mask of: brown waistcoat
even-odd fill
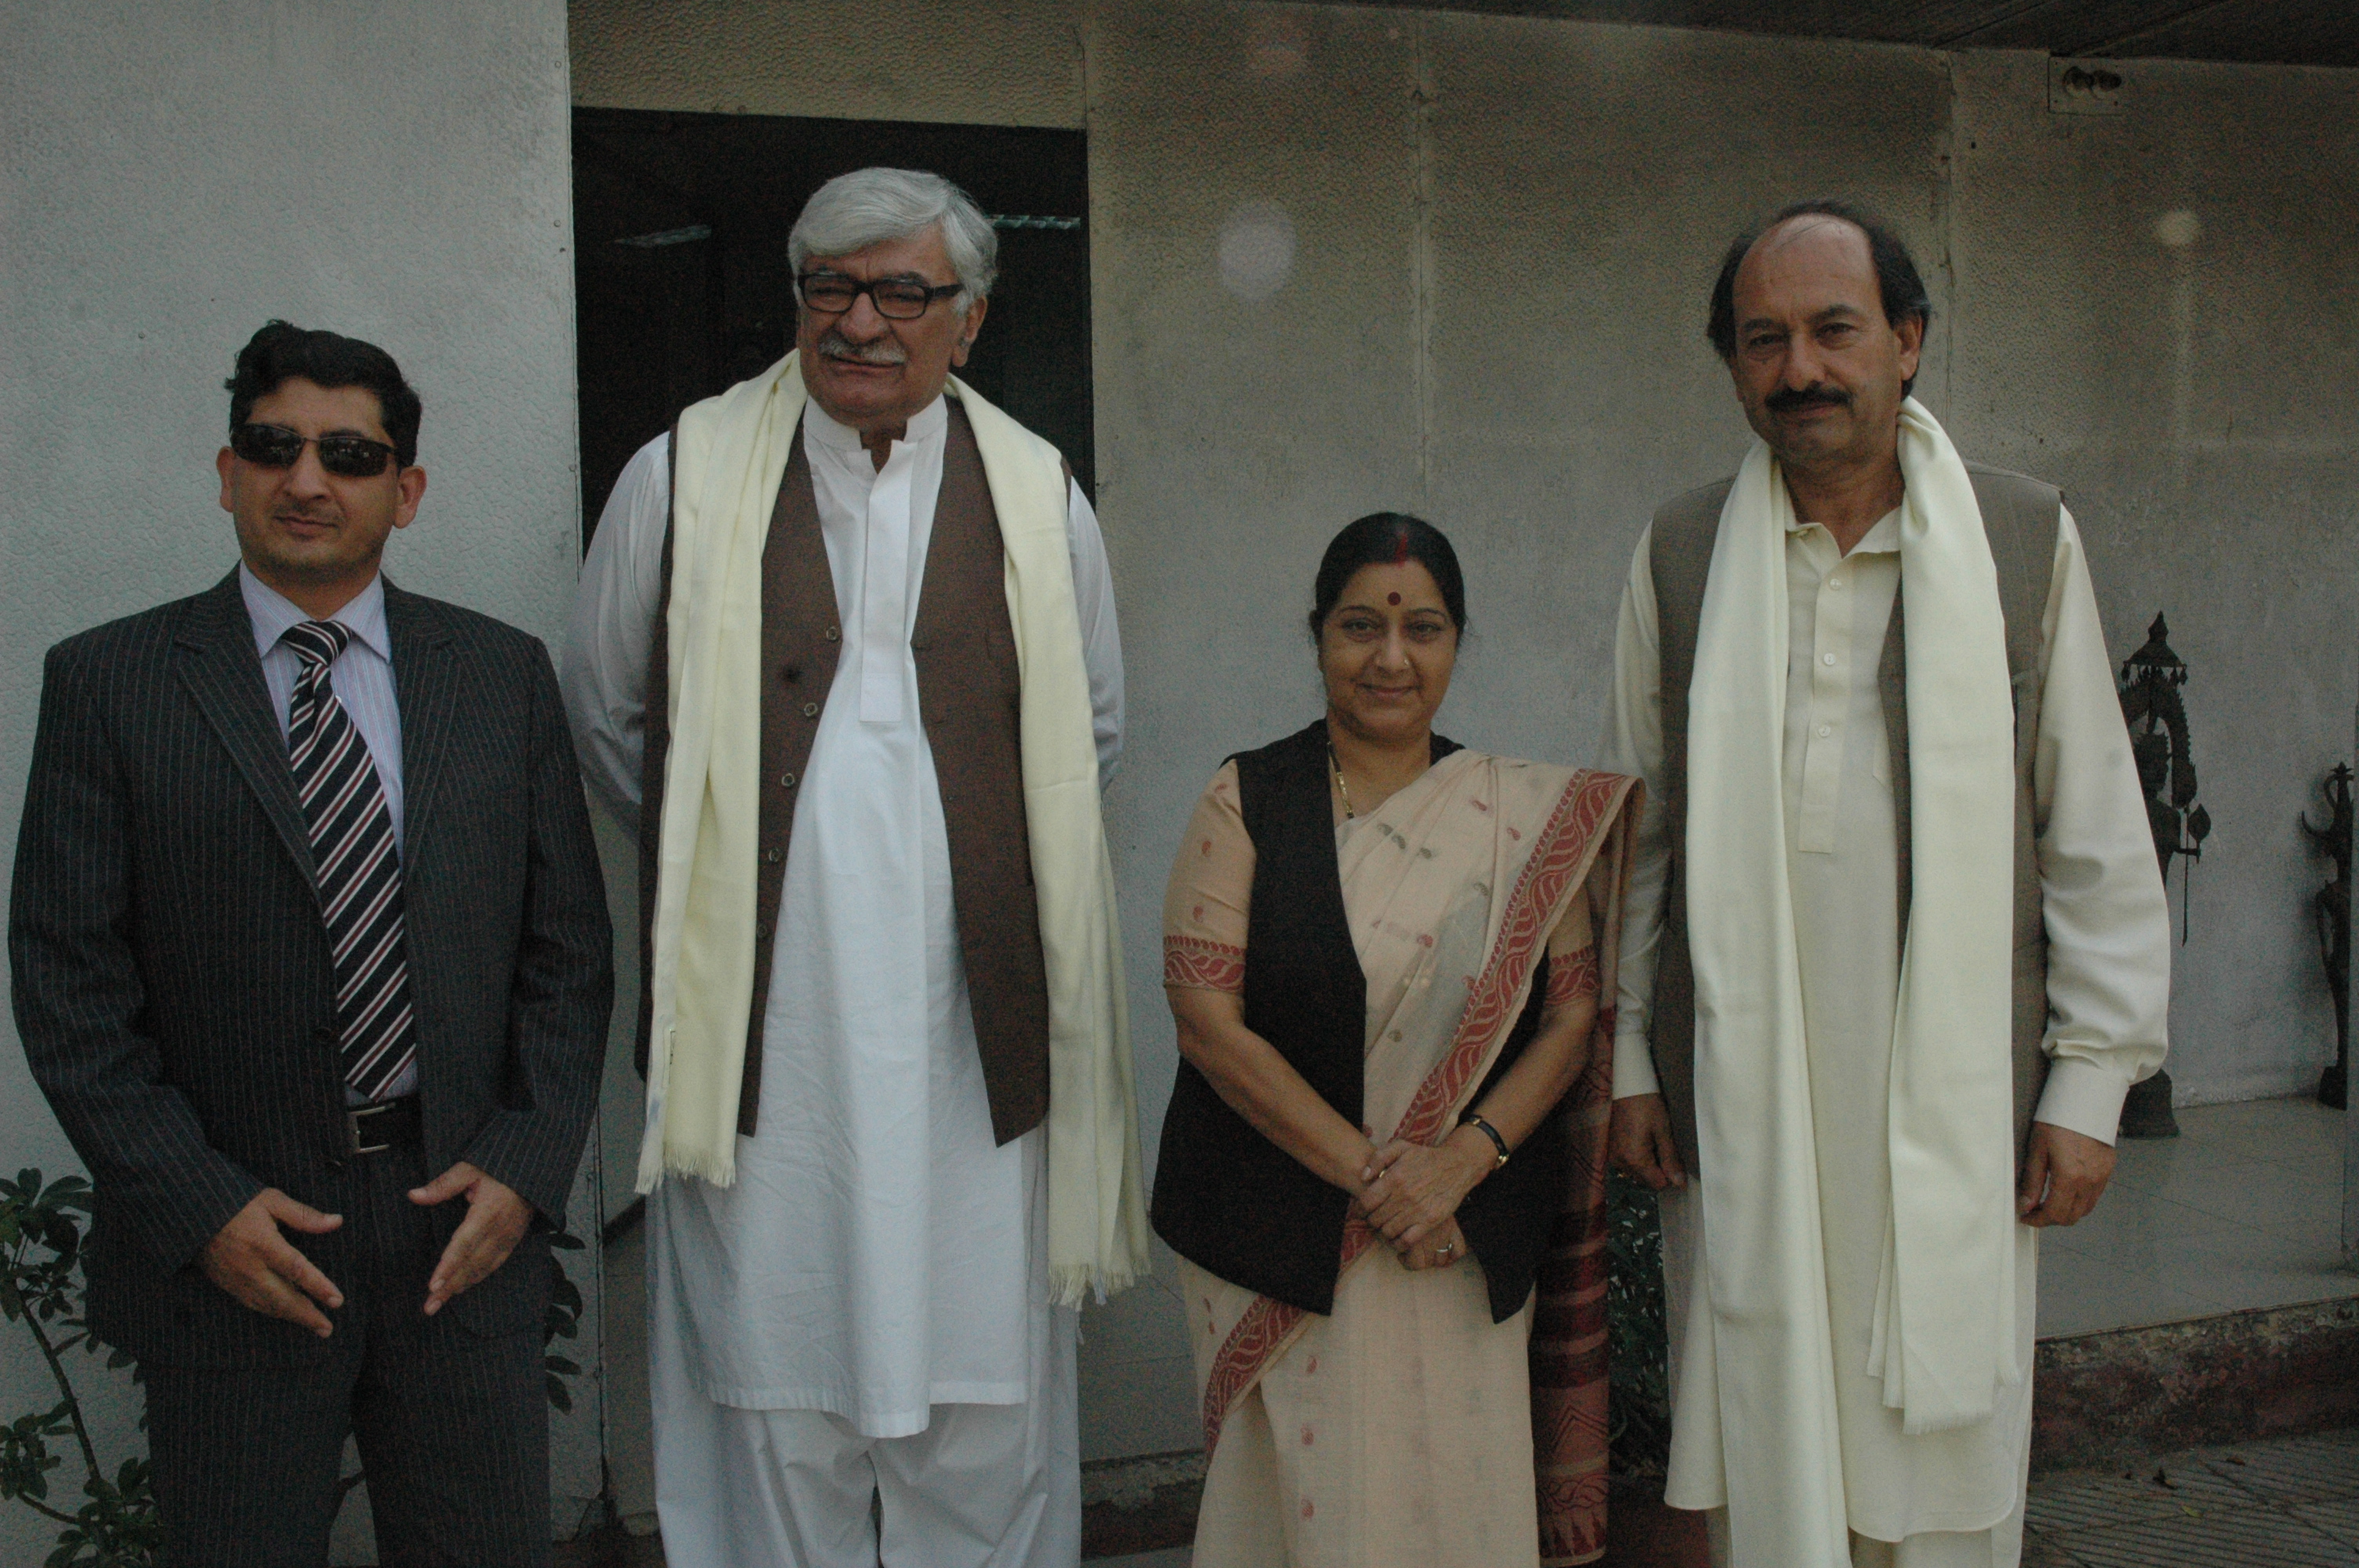
[[[2046,940],[2037,856],[2032,780],[2042,694],[2039,673],[2043,618],[2050,587],[2061,500],[2057,489],[2022,475],[1971,463],[1967,467],[1996,568],[2015,710],[2013,1046],[2015,1130],[2021,1150],[2049,1067],[2043,1047],[2048,1022]],[[1694,979],[1687,928],[1686,824],[1689,697],[1708,571],[1722,511],[1734,481],[1724,480],[1669,501],[1655,514],[1649,563],[1658,605],[1666,802],[1671,857],[1648,1035],[1681,1159],[1691,1171],[1698,1168],[1694,1065]],[[1905,940],[1910,895],[1911,827],[1903,611],[1907,588],[1905,576],[1895,600],[1879,664],[1878,681],[1889,742],[1896,816],[1899,925]]]
[[[1006,589],[1004,545],[977,444],[964,413],[951,401],[940,492],[911,639],[920,706],[946,821],[957,929],[995,1139],[1003,1144],[1040,1124],[1048,1107],[1049,1003],[1021,776],[1019,668]],[[761,558],[764,701],[754,977],[738,1126],[744,1136],[756,1131],[773,946],[799,786],[835,676],[842,638],[837,599],[800,431],[796,432]],[[643,982],[637,1061],[645,1075],[651,1022],[652,935],[664,768],[669,751],[667,622],[673,565],[669,533],[648,682],[640,856]]]

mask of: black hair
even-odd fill
[[[1726,253],[1712,293],[1706,336],[1723,361],[1734,357],[1736,333],[1733,296],[1735,276],[1749,251],[1767,231],[1798,217],[1821,216],[1846,222],[1860,230],[1866,238],[1886,319],[1894,328],[1911,319],[1929,328],[1933,311],[1926,287],[1906,244],[1875,214],[1842,200],[1821,199],[1797,202],[1780,211],[1767,224],[1735,240]],[[1903,386],[1904,396],[1913,388],[1913,376]]]
[[[358,386],[374,394],[399,466],[414,465],[423,404],[391,356],[377,345],[322,330],[304,330],[275,319],[258,330],[238,353],[234,375],[223,384],[232,395],[228,425],[233,431],[248,420],[254,404],[288,380],[301,378],[327,389]]]
[[[1314,605],[1309,616],[1309,629],[1315,644],[1351,577],[1364,567],[1417,561],[1432,576],[1454,627],[1462,639],[1467,630],[1463,579],[1455,550],[1441,531],[1421,519],[1401,513],[1381,512],[1361,517],[1339,531],[1325,550],[1314,582]]]

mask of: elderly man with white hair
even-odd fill
[[[873,168],[836,178],[811,198],[788,239],[799,312],[797,350],[764,373],[688,409],[623,470],[584,567],[563,679],[588,776],[640,833],[643,982],[639,1058],[649,1093],[638,1183],[648,1193],[651,1353],[658,1515],[673,1568],[761,1564],[1026,1568],[1079,1561],[1076,1307],[1146,1273],[1146,1233],[1114,891],[1098,798],[1121,748],[1122,671],[1109,573],[1094,515],[1054,449],[954,379],[984,322],[997,247],[990,222],[950,182],[923,172]]]

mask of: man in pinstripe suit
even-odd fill
[[[140,1361],[167,1564],[321,1564],[337,1505],[345,1436],[359,1440],[384,1564],[526,1564],[549,1557],[548,1433],[539,1358],[551,1256],[596,1093],[611,995],[611,939],[598,867],[553,671],[538,642],[491,619],[397,589],[378,572],[386,539],[415,516],[426,482],[414,460],[420,404],[389,356],[370,343],[271,322],[240,352],[220,474],[243,564],[210,590],[71,637],[49,653],[8,928],[18,1024],[34,1073],[96,1183],[86,1298],[94,1331]]]

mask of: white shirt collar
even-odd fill
[[[1899,533],[1900,508],[1896,507],[1878,519],[1853,547],[1849,555],[1887,553],[1897,553],[1901,547]],[[1802,521],[1798,518],[1788,524],[1788,535],[1798,536],[1814,529],[1824,531],[1822,524]]]
[[[1851,554],[1872,553],[1897,553],[1901,549],[1900,528],[1900,508],[1896,508],[1883,515],[1854,546]]]
[[[805,427],[822,447],[843,456],[864,453],[860,432],[833,419],[814,401],[807,400],[805,407]],[[901,444],[917,445],[939,439],[946,432],[948,420],[946,395],[939,395],[934,401],[909,420]]]
[[[314,618],[259,579],[243,561],[238,568],[242,593],[259,654],[266,657],[288,630]],[[390,664],[389,636],[386,625],[382,575],[374,575],[365,588],[330,619],[342,624],[359,641]]]

